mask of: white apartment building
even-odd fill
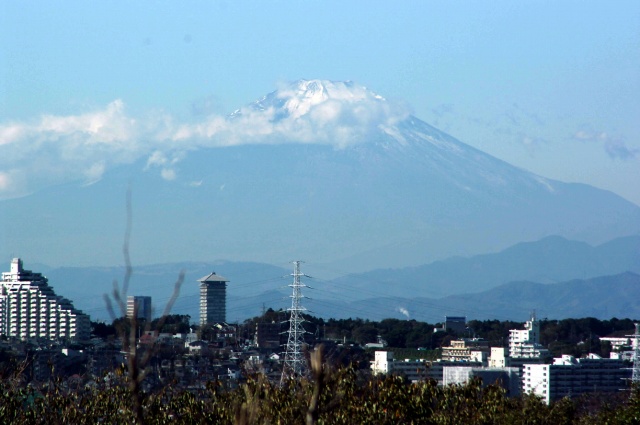
[[[408,359],[400,360],[395,360],[393,352],[387,351],[375,351],[374,359],[371,363],[372,375],[389,374],[404,376],[413,383],[430,379],[437,381],[439,385],[443,385],[443,372],[446,367],[451,366],[458,366],[462,364],[478,367],[482,366],[481,362],[470,361],[462,363],[458,361],[445,361],[441,360],[435,361],[427,361],[426,359],[412,360]]]
[[[412,382],[424,381],[432,376],[428,375],[429,368],[429,362],[423,359],[417,360],[411,360],[407,359],[403,360],[395,360],[394,357],[393,352],[387,351],[375,351],[374,359],[371,363],[372,375],[386,374],[391,374],[404,376]]]
[[[536,319],[535,315],[532,315],[531,319],[525,323],[525,330],[510,330],[509,341],[509,354],[512,359],[525,358],[539,358],[550,357],[550,352],[539,343],[540,337],[540,322]]]
[[[3,272],[0,284],[0,335],[19,338],[23,340],[34,338],[83,340],[89,339],[91,330],[89,316],[76,309],[69,300],[55,294],[46,277],[23,268],[22,261],[18,258],[13,258],[9,272]]]
[[[483,387],[494,384],[499,385],[506,390],[508,396],[516,396],[520,394],[521,390],[521,385],[518,368],[504,367],[465,366],[464,366],[445,366],[443,369],[443,385],[462,385],[467,384],[472,378],[481,378]]]
[[[628,364],[618,359],[604,359],[595,354],[590,354],[585,358],[577,359],[569,355],[564,355],[559,358],[555,358],[553,364],[525,364],[522,380],[524,392],[539,395],[548,404],[552,401],[560,399],[566,396],[574,396],[590,392],[601,392],[606,393],[617,392],[627,388],[631,372]]]
[[[609,342],[611,345],[612,350],[617,351],[622,351],[625,347],[629,347],[634,350],[636,344],[634,338],[630,336],[625,337],[600,337],[599,340]]]

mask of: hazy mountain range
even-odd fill
[[[420,266],[392,270],[384,269],[330,279],[317,275],[302,280],[311,287],[303,292],[310,299],[303,302],[312,313],[325,317],[359,317],[373,319],[392,317],[439,321],[445,315],[466,315],[473,318],[525,319],[533,308],[546,317],[579,317],[591,315],[605,319],[611,315],[640,317],[640,305],[634,302],[640,290],[632,285],[640,271],[640,236],[615,239],[595,247],[559,237],[550,237],[534,242],[517,244],[497,253],[467,257],[456,257]],[[235,321],[259,315],[263,308],[289,308],[290,301],[291,270],[262,263],[218,261],[210,263],[174,263],[134,267],[129,294],[152,295],[156,312],[160,313],[170,295],[180,270],[185,270],[185,279],[174,312],[191,315],[194,321],[198,320],[199,293],[197,279],[214,271],[228,279],[228,318]],[[42,265],[25,263],[26,268],[44,272],[57,293],[72,299],[76,305],[96,318],[108,319],[102,294],[111,292],[114,279],[122,283],[124,267],[76,267],[50,268]]]
[[[640,273],[640,235],[618,238],[595,247],[583,242],[572,241],[558,236],[551,236],[535,242],[519,243],[497,253],[478,255],[466,258],[456,257],[419,266],[394,269],[381,269],[334,279],[333,284],[337,287],[349,287],[360,292],[360,298],[368,298],[371,293],[389,293],[391,288],[401,287],[403,292],[423,294],[433,297],[440,297],[456,294],[479,292],[516,280],[525,280],[541,283],[556,283],[578,278],[589,278],[629,271]]]
[[[640,305],[637,301],[640,296],[640,274],[628,272],[610,276],[604,276],[588,279],[578,279],[552,284],[544,284],[527,281],[515,281],[478,293],[450,296],[442,298],[434,298],[422,297],[417,294],[408,294],[404,296],[382,297],[351,301],[310,299],[305,304],[315,315],[328,318],[366,318],[370,320],[381,320],[386,318],[413,319],[433,323],[442,322],[445,316],[466,316],[468,320],[505,320],[526,321],[534,310],[540,318],[556,319],[593,317],[601,319],[622,318],[640,318]],[[252,316],[262,297],[276,299],[281,295],[276,292],[270,292],[257,297],[233,299],[234,313]],[[277,307],[287,309],[287,302],[283,300],[277,303]]]
[[[128,187],[132,188],[133,229],[131,248],[134,263],[145,264],[222,259],[280,264],[297,259],[347,273],[362,272],[380,268],[416,266],[456,255],[466,256],[500,250],[517,243],[556,235],[593,244],[640,233],[640,207],[612,193],[582,184],[564,183],[538,176],[470,147],[356,83],[304,80],[274,92],[226,118],[178,129],[167,143],[145,158],[107,170],[95,180],[51,187],[21,198],[0,201],[1,251],[3,258],[30,255],[47,264],[100,265],[119,264],[126,217],[125,196]]]

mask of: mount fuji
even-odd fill
[[[325,267],[326,273],[336,275],[379,268],[413,266],[452,256],[494,252],[514,244],[554,235],[595,244],[640,232],[640,207],[615,194],[583,184],[558,182],[520,169],[472,147],[412,116],[407,110],[355,83],[304,79],[280,89],[226,117],[210,116],[200,121],[166,128],[161,142],[151,137],[138,157],[107,169],[97,182],[72,182],[45,188],[24,197],[0,201],[3,258],[18,254],[46,264],[101,265],[120,264],[125,221],[125,192],[131,186],[133,227],[131,250],[134,262],[141,264],[222,259],[257,261],[280,265],[296,258]]]

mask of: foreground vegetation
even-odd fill
[[[386,424],[640,424],[640,391],[601,396],[592,395],[574,400],[564,399],[547,407],[539,398],[531,396],[508,398],[499,386],[482,387],[480,381],[474,381],[465,386],[438,387],[434,381],[410,384],[397,377],[378,379],[359,376],[355,367],[330,371],[327,365],[319,363],[319,355],[313,358],[312,378],[291,381],[282,386],[270,383],[258,374],[234,390],[223,390],[219,382],[210,382],[206,388],[192,391],[176,391],[168,387],[161,392],[150,394],[133,394],[124,373],[107,384],[103,381],[94,386],[74,389],[64,388],[54,383],[38,388],[21,385],[17,376],[0,381],[0,422],[8,424],[91,424],[97,423],[120,424],[142,423],[147,424],[182,424],[205,423],[238,424],[351,424],[361,423]]]

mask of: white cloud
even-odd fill
[[[24,126],[17,124],[12,124],[0,127],[0,146],[9,144],[21,138],[25,129]]]
[[[3,159],[6,169],[1,170],[5,176],[10,168],[12,184],[0,186],[0,199],[24,195],[43,186],[69,181],[78,180],[90,185],[100,179],[106,170],[112,165],[135,161],[146,148],[139,140],[138,122],[125,114],[123,101],[115,100],[102,109],[76,115],[61,116],[57,115],[44,115],[40,119],[29,122],[0,124],[0,155]]]
[[[161,176],[164,180],[171,181],[176,179],[176,173],[173,169],[167,168],[163,168],[161,171]]]
[[[84,174],[87,181],[87,185],[93,184],[101,179],[106,169],[106,165],[104,161],[100,161],[93,164],[85,170]]]
[[[165,165],[168,161],[165,154],[162,151],[156,150],[149,157],[147,161],[146,168],[147,169],[151,167],[152,166],[158,166]]]
[[[0,170],[0,199],[22,196],[27,190],[25,186],[24,174],[14,169],[7,170]]]
[[[616,159],[627,160],[636,158],[640,153],[640,149],[633,148],[628,146],[621,137],[612,136],[604,131],[596,131],[580,130],[573,134],[573,138],[580,141],[600,143],[609,157]]]
[[[161,111],[155,111],[145,116],[135,118],[127,115],[124,101],[117,99],[100,109],[73,115],[45,115],[33,121],[0,123],[0,156],[8,166],[1,168],[0,198],[20,196],[47,185],[70,181],[78,181],[90,184],[100,180],[106,171],[116,165],[131,163],[147,157],[145,170],[156,170],[164,180],[178,179],[177,165],[188,152],[204,147],[216,147],[246,144],[307,143],[328,144],[340,148],[356,143],[364,143],[373,132],[379,130],[392,131],[394,124],[409,115],[406,108],[393,105],[363,87],[352,84],[312,80],[301,82],[270,94],[255,104],[240,109],[229,118],[214,114],[189,122],[177,122],[175,118]]]
[[[604,146],[605,150],[610,157],[616,159],[623,159],[623,160],[636,158],[640,153],[640,149],[630,148],[625,143],[620,140],[607,140]]]
[[[9,174],[5,172],[0,172],[0,191],[8,191],[10,187],[11,180]]]
[[[173,140],[198,139],[201,145],[210,146],[224,146],[244,144],[287,143],[315,143],[330,144],[340,148],[351,144],[364,142],[371,133],[381,127],[390,127],[408,116],[408,109],[386,101],[365,88],[349,83],[337,83],[312,80],[300,82],[296,85],[285,87],[267,96],[254,104],[237,110],[229,119],[213,115],[198,123],[180,125],[174,133]]]

